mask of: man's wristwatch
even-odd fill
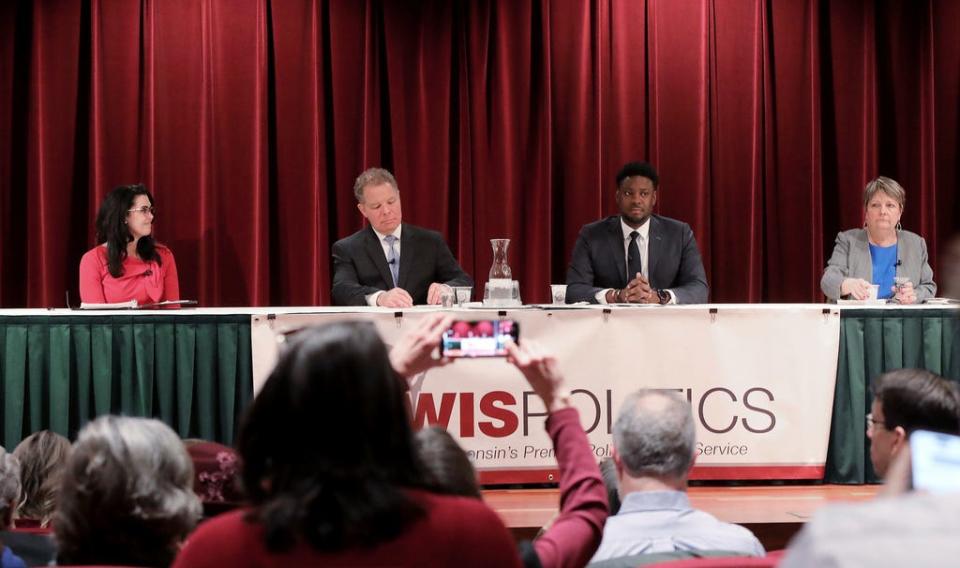
[[[670,293],[665,289],[657,289],[656,292],[659,300],[659,304],[664,305],[669,303],[671,298]]]

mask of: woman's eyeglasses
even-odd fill
[[[128,208],[128,212],[137,212],[145,215],[148,213],[155,215],[156,213],[156,207],[152,206],[145,206],[137,208],[129,209]]]

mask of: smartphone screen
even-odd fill
[[[509,340],[519,342],[519,324],[512,320],[489,320],[471,321],[457,320],[443,333],[440,348],[441,356],[456,358],[469,357],[501,357],[506,356],[505,343]]]
[[[960,492],[960,437],[947,434],[919,430],[911,433],[910,440],[912,479],[914,489],[926,490],[932,493]]]

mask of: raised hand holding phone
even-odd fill
[[[503,319],[492,319],[475,321],[455,320],[443,334],[440,346],[440,352],[442,356],[452,358],[505,357],[507,353],[505,345],[511,341],[515,343],[519,341],[519,323],[513,320]]]
[[[434,357],[434,352],[440,344],[442,332],[449,328],[454,319],[452,315],[441,313],[434,313],[427,316],[408,333],[404,334],[391,350],[389,354],[391,364],[397,373],[408,379],[428,369],[448,364],[452,361],[442,355],[438,358]]]
[[[545,352],[541,347],[534,342],[526,340],[521,347],[511,341],[506,344],[507,356],[507,361],[513,364],[522,373],[538,396],[542,399],[548,412],[553,412],[571,406],[571,393],[553,355]]]

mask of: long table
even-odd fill
[[[252,329],[299,315],[317,321],[350,318],[396,318],[392,310],[309,308],[230,308],[148,312],[79,312],[64,310],[0,310],[0,406],[3,410],[0,438],[9,449],[30,432],[46,428],[71,436],[90,418],[107,412],[158,417],[172,426],[182,436],[232,442],[243,407],[252,399],[254,377],[263,374],[263,357],[255,357],[252,348]],[[780,305],[736,306],[722,304],[694,307],[662,307],[650,311],[610,308],[523,310],[523,318],[542,317],[546,326],[524,328],[524,338],[545,335],[585,316],[584,309],[601,318],[646,317],[653,313],[683,315],[683,309],[725,322],[729,313],[775,315],[804,310],[823,310],[824,316],[839,311],[840,328],[828,452],[823,479],[835,483],[862,483],[876,480],[870,467],[864,417],[869,407],[869,384],[880,372],[905,366],[922,367],[960,381],[960,344],[954,307],[849,308],[832,305]],[[407,316],[424,312],[418,307],[406,312]],[[756,346],[758,354],[766,350],[763,344]],[[713,348],[699,345],[701,351]]]

